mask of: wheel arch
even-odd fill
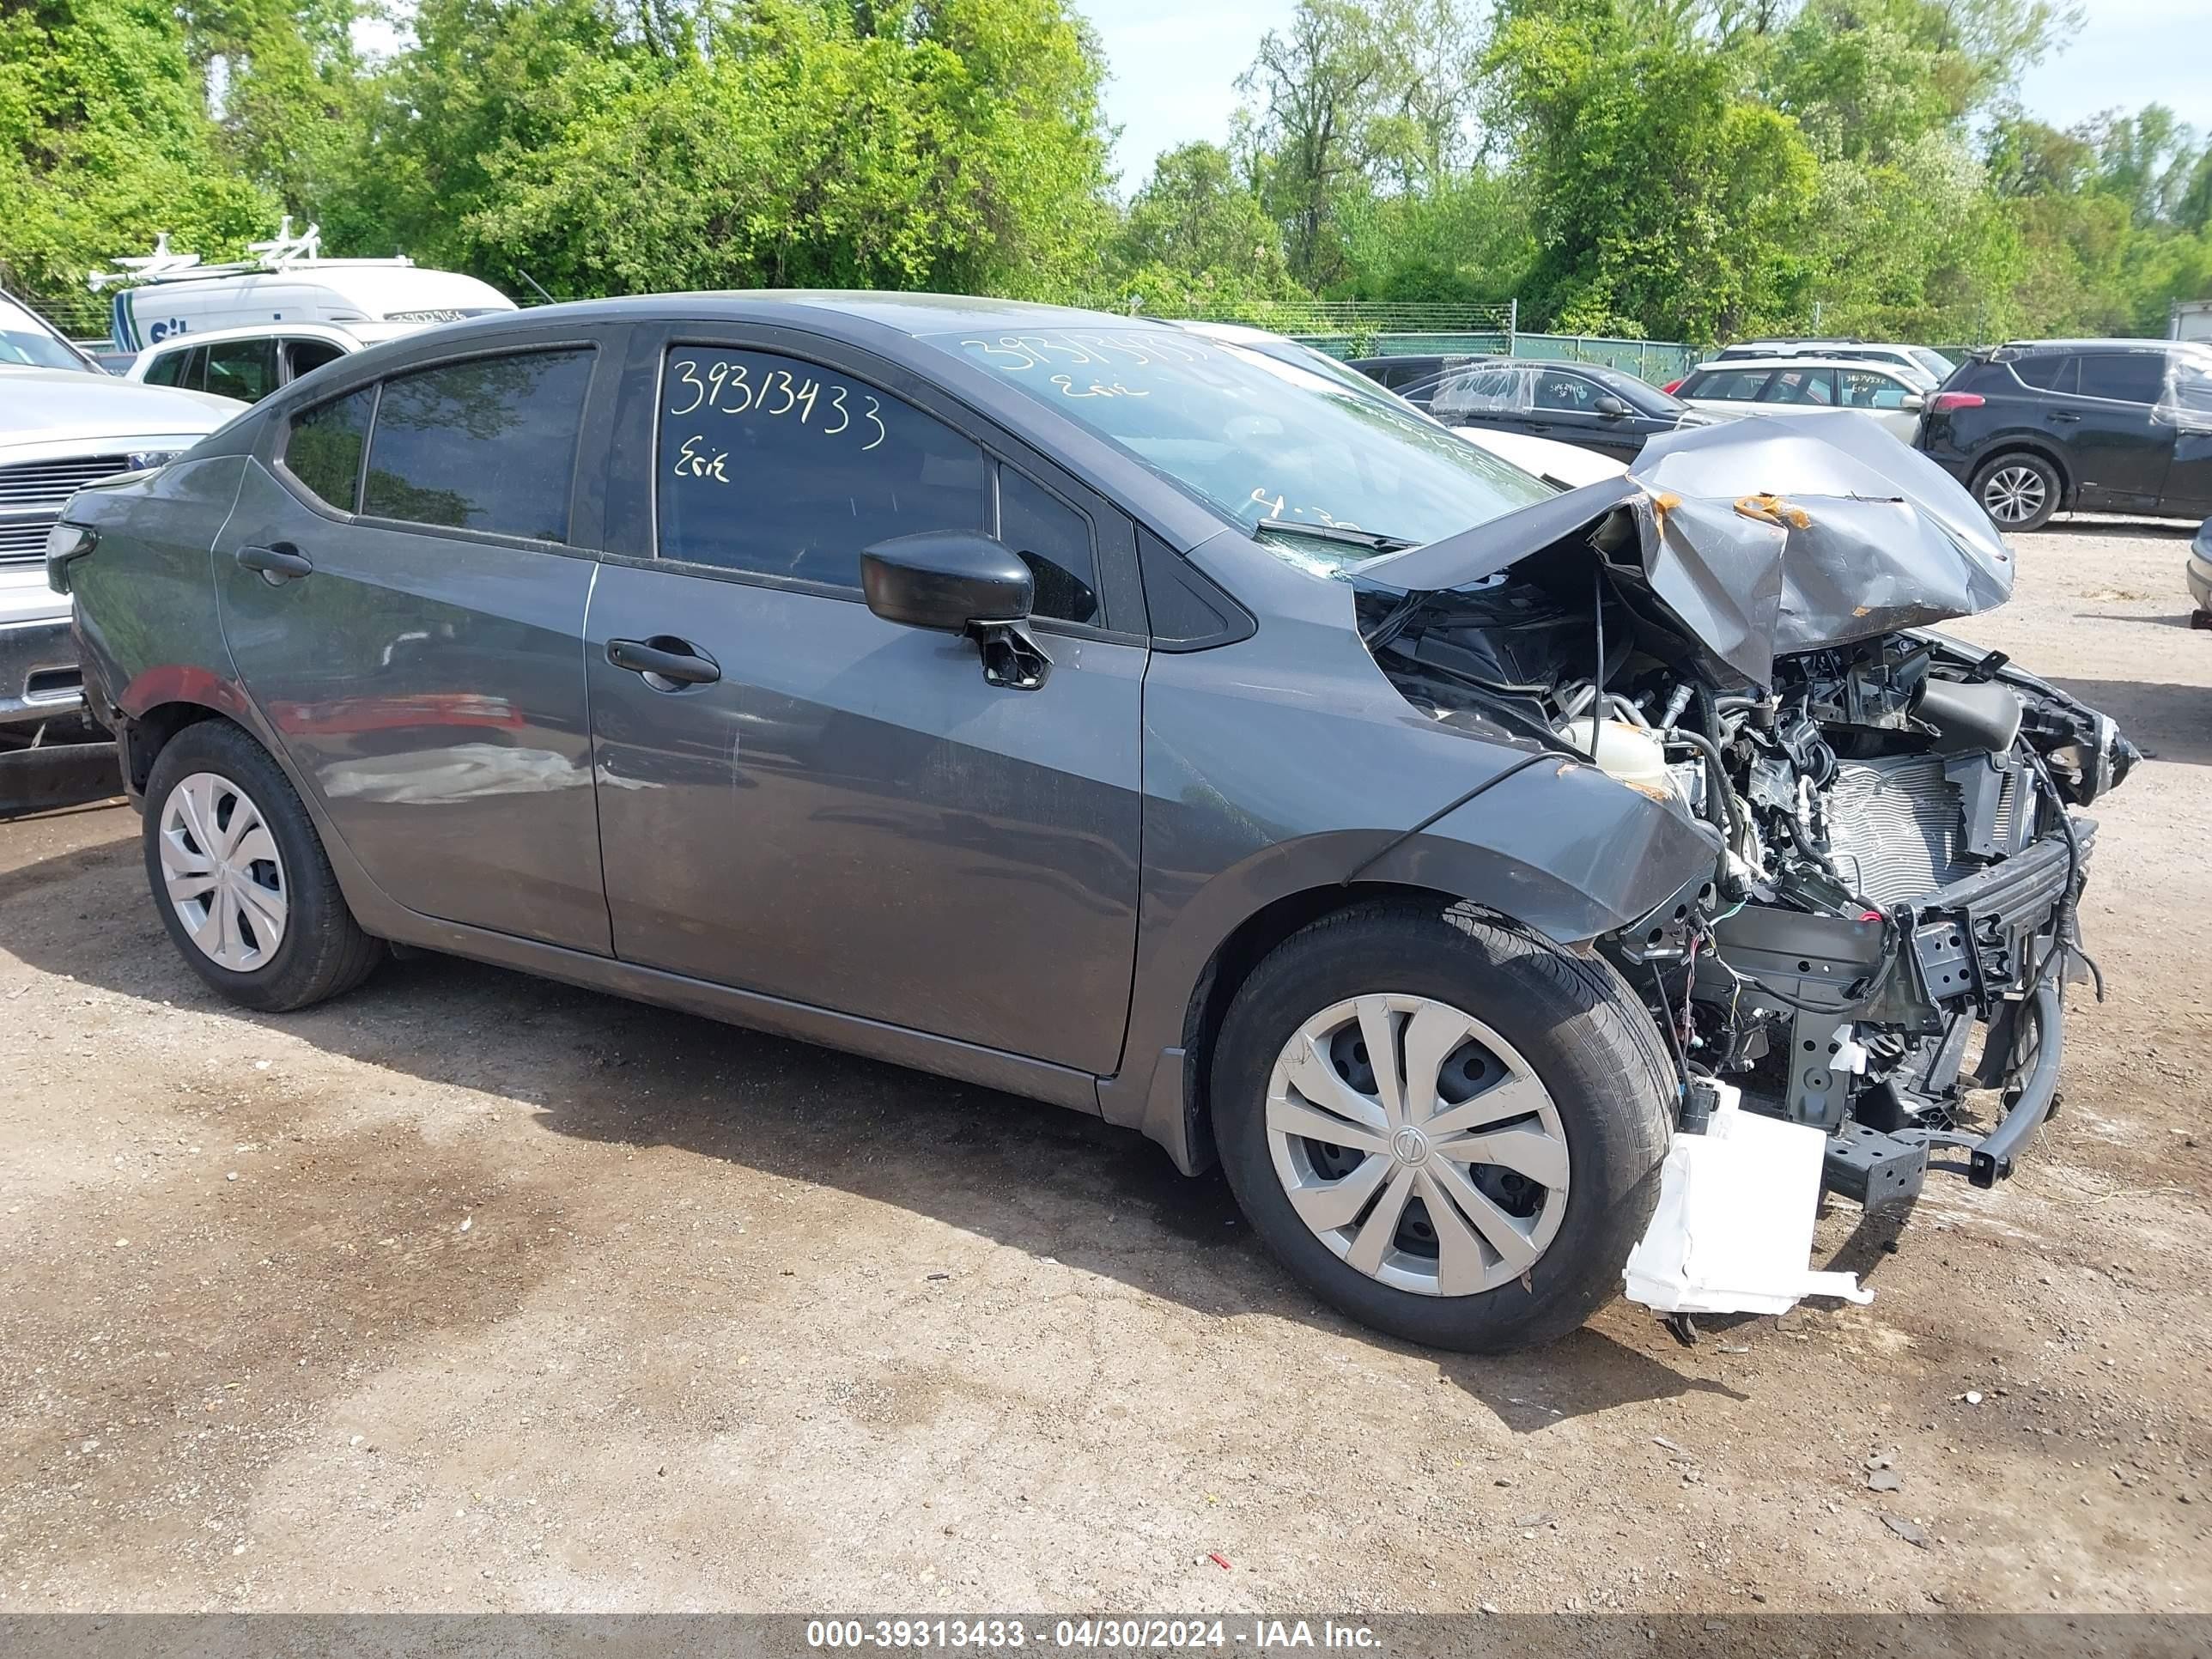
[[[1216,945],[1193,985],[1184,1014],[1179,1066],[1163,1065],[1153,1080],[1152,1103],[1144,1127],[1187,1173],[1196,1174],[1218,1160],[1212,1132],[1209,1081],[1214,1046],[1230,1004],[1249,975],[1269,954],[1301,930],[1330,915],[1392,898],[1431,906],[1439,912],[1462,906],[1505,927],[1522,925],[1490,908],[1441,889],[1401,881],[1357,881],[1317,885],[1280,895],[1250,912]],[[1164,1110],[1174,1114],[1167,1123],[1159,1121]]]
[[[2031,455],[2050,465],[2058,478],[2061,496],[2055,510],[2069,510],[2079,486],[2061,447],[2039,434],[2014,433],[1991,441],[1976,459],[1969,474],[1970,489],[1990,466],[2019,453]]]
[[[143,797],[159,753],[182,732],[194,725],[214,720],[237,726],[250,737],[254,735],[225,711],[209,704],[185,699],[156,703],[130,717],[121,732],[125,774],[131,794]]]

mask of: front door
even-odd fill
[[[1632,408],[1610,416],[1599,413],[1598,404],[1604,399],[1624,403],[1598,380],[1564,369],[1546,368],[1534,371],[1533,400],[1527,430],[1536,435],[1585,447],[1624,461],[1634,461],[1656,423]]]
[[[2174,424],[2175,450],[2164,486],[2160,512],[2192,517],[2212,515],[2212,373],[2189,362],[2175,363],[2169,397],[2158,411],[2160,417]]]
[[[589,606],[586,650],[606,888],[617,955],[627,961],[1103,1074],[1117,1065],[1133,969],[1139,869],[1140,698],[1147,649],[1112,602],[1100,565],[1126,550],[1127,522],[1030,455],[1019,468],[983,445],[927,392],[839,347],[726,337],[673,346],[636,381],[641,406],[622,420],[653,465],[651,559],[604,567]],[[860,595],[860,550],[887,536],[947,528],[991,531],[1025,556],[1036,577],[1036,634],[1053,661],[1043,686],[1026,692],[988,684],[973,643],[880,620]]]
[[[396,375],[294,416],[276,453],[249,464],[238,503],[214,550],[225,633],[246,690],[346,845],[391,897],[422,915],[604,954],[610,936],[599,866],[580,639],[595,562],[570,545],[572,478],[593,350],[576,348],[471,358]]]

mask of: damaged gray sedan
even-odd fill
[[[1871,1205],[1909,1194],[1936,1164],[2001,1178],[2056,1098],[2064,988],[2085,963],[2075,913],[2095,832],[2080,814],[2134,757],[2107,720],[2007,662],[1923,630],[2005,599],[2012,567],[1971,500],[1920,457],[1847,417],[1705,428],[1654,441],[1628,478],[1562,494],[1370,390],[1235,344],[1122,318],[933,295],[742,295],[602,301],[482,319],[363,352],[279,393],[171,465],[79,493],[48,544],[50,580],[75,596],[90,704],[118,732],[159,919],[199,976],[246,1006],[283,1012],[355,988],[396,945],[469,956],[1033,1096],[1142,1130],[1193,1174],[1218,1160],[1253,1226],[1303,1285],[1353,1318],[1424,1343],[1497,1351],[1558,1337],[1627,1284],[1654,1307],[1758,1306],[1825,1282],[1741,1284],[1679,1248],[1701,1203],[1802,1279],[1817,1185]],[[1762,1176],[1768,1142],[1804,1188]]]

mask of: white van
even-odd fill
[[[323,258],[316,226],[295,237],[287,217],[276,240],[251,245],[254,261],[225,265],[203,266],[197,255],[172,253],[163,235],[151,255],[113,261],[117,269],[91,276],[94,290],[114,287],[110,315],[112,343],[118,351],[140,351],[181,335],[302,322],[339,325],[364,343],[416,328],[517,307],[505,295],[472,276],[419,267],[408,258]]]

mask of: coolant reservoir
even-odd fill
[[[1650,731],[1623,720],[1596,720],[1595,762],[1606,775],[1649,794],[1664,797],[1676,793],[1675,783],[1667,765],[1662,744]],[[1593,719],[1585,717],[1567,721],[1562,730],[1567,743],[1583,753],[1591,753]]]

